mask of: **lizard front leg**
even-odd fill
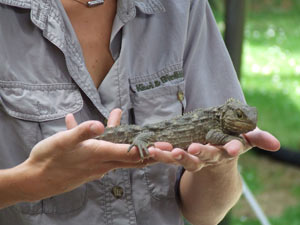
[[[244,139],[238,136],[235,136],[223,133],[223,131],[219,129],[211,129],[206,135],[206,141],[211,144],[216,145],[224,145],[232,140],[237,140],[241,141],[244,145],[246,144]]]
[[[135,146],[138,148],[141,159],[143,161],[145,157],[149,155],[148,147],[152,145],[153,145],[154,140],[154,132],[141,132],[143,133],[139,133],[133,140],[132,144],[129,146],[128,151],[128,152]]]

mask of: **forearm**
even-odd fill
[[[241,195],[242,185],[240,176],[237,167],[237,160],[233,160],[217,166],[209,166],[202,169],[198,172],[192,173],[187,171],[183,174],[180,185],[180,189],[182,204],[181,206],[183,215],[194,225],[216,225],[226,214],[229,210],[237,201]]]
[[[30,180],[29,175],[26,171],[26,167],[22,164],[13,168],[2,170],[0,170],[0,209],[23,201],[29,201],[33,200],[32,197],[27,195],[25,190],[26,186],[28,186],[33,185]]]

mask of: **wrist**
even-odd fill
[[[39,192],[31,192],[29,186],[33,187],[35,184],[32,183],[32,177],[29,172],[30,171],[27,167],[25,163],[23,163],[12,168],[0,170],[0,208],[8,207],[9,206],[21,202],[29,201],[33,201],[38,200],[35,195]]]
[[[216,224],[228,211],[238,200],[242,192],[242,187],[241,178],[237,166],[237,158],[226,161],[217,165],[213,165],[207,166],[196,172],[185,171],[180,183],[180,191],[182,203],[182,209],[184,216],[192,222],[193,220],[198,224]],[[194,207],[198,204],[197,208]],[[196,205],[195,202],[199,202]]]
[[[236,157],[230,160],[227,160],[221,163],[213,165],[209,165],[204,167],[200,170],[196,172],[190,172],[194,179],[203,179],[203,177],[208,177],[211,181],[215,180],[218,182],[221,180],[225,180],[229,178],[232,178],[232,176],[239,176],[238,165],[238,157]]]
[[[35,168],[26,161],[21,164],[13,168],[9,171],[7,171],[11,174],[12,180],[12,184],[13,190],[11,190],[15,193],[18,193],[18,196],[15,196],[18,198],[18,202],[23,202],[23,201],[27,202],[36,201],[42,199],[43,197],[41,192],[39,179],[41,171],[39,169]]]
[[[213,165],[209,165],[203,168],[205,170],[214,173],[218,173],[227,171],[236,170],[237,170],[238,166],[238,157],[234,157],[234,158],[229,160],[225,160],[224,162],[217,164]]]

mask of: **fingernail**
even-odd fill
[[[201,151],[200,150],[196,150],[198,151],[195,151],[193,155],[197,156],[198,155],[199,155]]]
[[[154,158],[155,157],[155,153],[152,151],[155,151],[155,148],[152,146],[148,148],[149,154],[148,156],[151,158]]]
[[[155,154],[154,153],[150,153],[149,158],[155,159]]]
[[[92,124],[90,127],[90,129],[94,134],[98,134],[98,130],[99,130],[97,125],[96,124]]]
[[[174,158],[177,160],[181,160],[182,159],[182,155],[179,155]]]
[[[149,151],[153,151],[155,148],[152,146],[151,145],[148,149]]]

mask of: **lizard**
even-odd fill
[[[104,133],[95,138],[98,139],[115,143],[120,143],[131,144],[128,149],[128,153],[135,145],[137,147],[142,161],[143,159],[149,155],[148,147],[159,141],[168,142],[175,148],[187,149],[190,144],[195,142],[197,143],[217,145],[223,145],[232,140],[236,139],[245,144],[245,140],[240,135],[251,131],[256,128],[257,120],[257,109],[232,98],[227,100],[224,104],[219,106],[206,108],[200,108],[168,120],[163,121],[142,126],[136,125],[121,125],[114,127],[109,127],[105,129]]]

